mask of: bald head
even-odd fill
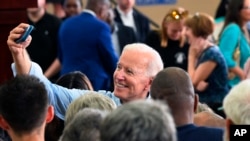
[[[92,10],[96,15],[97,17],[98,18],[103,21],[107,21],[108,16],[109,14],[110,4],[109,0],[88,0],[86,5],[86,9]]]
[[[155,78],[152,84],[151,89],[151,93],[153,98],[157,99],[161,99],[165,97],[171,98],[172,97],[184,98],[187,97],[193,97],[194,95],[194,89],[190,78],[188,74],[188,73],[181,69],[176,67],[169,67],[159,72]]]
[[[157,99],[165,101],[169,106],[172,111],[177,127],[179,125],[190,123],[193,122],[194,109],[196,108],[197,102],[197,97],[195,97],[194,89],[190,78],[188,74],[188,73],[181,69],[176,67],[169,67],[159,72],[156,76],[152,83],[151,88],[151,95],[153,99]]]

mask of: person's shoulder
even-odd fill
[[[61,27],[67,27],[68,28],[73,26],[71,25],[78,25],[77,22],[78,24],[80,20],[78,19],[80,19],[80,15],[78,15],[70,17],[66,18],[63,22],[62,20]]]
[[[238,32],[240,32],[241,28],[240,30],[239,24],[238,26],[236,23],[232,23],[228,24],[225,28],[225,31]]]
[[[223,134],[224,130],[223,128],[214,127],[200,126],[196,126],[196,130],[200,132],[200,133],[215,134]]]
[[[147,36],[151,38],[160,38],[161,34],[160,36],[160,30],[156,29],[152,29],[154,30],[150,30]]]
[[[110,98],[114,101],[117,106],[120,106],[121,104],[121,102],[119,98],[115,96],[116,95],[112,92],[104,90],[99,90],[98,93],[102,94]]]
[[[137,11],[138,10],[133,9],[133,12],[134,16],[135,16],[141,20],[149,22],[148,18],[144,15]]]
[[[216,45],[212,45],[212,46],[207,48],[207,52],[220,52],[220,50],[218,46]]]
[[[203,138],[207,138],[205,140],[221,141],[223,137],[224,131],[224,129],[222,128],[211,127],[203,126],[196,126],[195,133],[197,135]]]
[[[133,31],[133,28],[130,27],[117,22],[115,22],[115,23],[119,30],[128,30]]]
[[[210,46],[212,47],[208,47],[204,52],[203,55],[204,53],[203,57],[204,55],[204,58],[210,59],[219,58],[217,57],[222,55],[221,54],[220,50],[218,46]]]

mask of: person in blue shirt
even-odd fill
[[[114,90],[113,92],[101,90],[97,91],[113,99],[117,106],[127,102],[139,99],[145,99],[150,97],[149,92],[150,87],[153,80],[155,76],[159,71],[163,69],[163,63],[159,54],[155,50],[148,46],[144,44],[140,43],[135,43],[126,45],[120,57],[115,71],[113,76],[114,80]],[[54,106],[55,110],[55,115],[64,120],[65,113],[68,106],[73,100],[86,93],[89,90],[69,89],[65,88],[52,83],[44,76],[42,71],[39,65],[31,61],[26,51],[26,46],[27,48],[31,41],[31,36],[24,42],[18,44],[14,41],[20,37],[23,32],[25,27],[26,28],[30,25],[22,23],[11,31],[7,41],[7,43],[12,54],[14,62],[12,65],[13,72],[15,76],[19,74],[24,74],[33,75],[37,77],[45,84],[48,94],[50,103]]]

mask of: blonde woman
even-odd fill
[[[187,70],[187,57],[189,46],[186,42],[183,32],[184,30],[184,21],[185,19],[188,15],[188,11],[183,8],[179,7],[177,7],[169,10],[163,19],[161,29],[159,30],[155,30],[150,32],[146,39],[146,44],[147,44],[158,51],[164,63],[164,68],[173,66],[183,68],[181,69]]]

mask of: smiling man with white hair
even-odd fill
[[[163,63],[159,54],[155,50],[148,46],[144,44],[140,43],[136,43],[132,44],[129,44],[125,46],[123,51],[118,62],[117,67],[113,75],[114,79],[114,92],[104,91],[97,91],[113,99],[117,106],[123,103],[139,99],[145,99],[149,97],[149,90],[152,82],[154,78],[159,71],[163,69]],[[26,50],[31,41],[31,36],[24,42],[18,44],[14,41],[20,37],[23,32],[25,27],[26,28],[30,25],[22,23],[12,30],[9,35],[7,43],[12,54],[14,62],[12,66],[14,75],[19,74],[25,74],[34,75],[40,79],[45,85],[48,92],[50,102],[55,108],[55,114],[60,118],[64,120],[65,112],[68,106],[73,100],[86,93],[89,90],[68,89],[57,85],[50,82],[43,74],[41,70],[40,66],[30,60]]]

